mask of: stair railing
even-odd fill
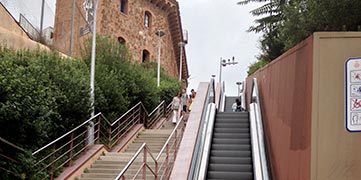
[[[0,173],[1,174],[0,177],[1,177],[9,179],[17,179],[18,177],[18,173],[17,175],[13,168],[12,170],[10,167],[11,164],[18,164],[20,163],[18,159],[16,158],[16,154],[19,152],[23,153],[26,151],[21,148],[0,137],[0,163]],[[7,177],[2,177],[5,176]]]
[[[265,143],[264,136],[263,123],[261,111],[261,107],[258,88],[257,79],[255,78],[253,79],[252,96],[252,102],[250,105],[250,120],[251,136],[252,150],[253,162],[254,176],[255,180],[269,180],[270,178],[268,170],[268,166],[266,156]]]
[[[112,123],[109,122],[102,113],[98,113],[70,131],[48,144],[34,152],[31,154],[38,160],[33,166],[33,168],[38,169],[37,173],[48,172],[48,177],[44,179],[53,179],[61,173],[63,167],[73,165],[74,159],[78,157],[81,153],[85,152],[88,147],[93,144],[104,144],[110,149],[116,145],[124,136],[128,132],[136,125],[141,124],[148,127],[155,123],[158,119],[162,118],[162,115],[167,116],[169,112],[165,106],[165,102],[163,100],[149,115],[141,102],[138,103],[121,116]],[[90,125],[94,125],[94,132],[90,133],[88,129]],[[94,137],[92,142],[88,142],[89,137]]]
[[[167,140],[158,154],[156,158],[154,158],[153,154],[145,142],[142,145],[133,156],[127,164],[117,176],[114,180],[126,180],[125,172],[134,164],[143,151],[143,157],[141,165],[135,174],[131,179],[135,179],[139,176],[142,171],[141,178],[146,180],[147,172],[151,172],[151,175],[157,180],[168,179],[176,157],[178,148],[182,139],[184,130],[184,125],[183,116],[182,116],[169,136]],[[151,162],[154,162],[154,168],[148,161],[148,154],[151,158]]]

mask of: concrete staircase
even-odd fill
[[[217,113],[213,133],[211,149],[208,166],[207,179],[212,180],[220,179],[227,180],[253,180],[253,167],[251,146],[249,117],[248,112],[231,112],[231,104],[234,102],[235,98],[226,98],[226,104],[230,105],[225,107],[225,112]]]
[[[80,179],[78,180],[113,180],[121,171],[126,165],[136,152],[143,143],[145,142],[149,148],[152,152],[154,157],[156,157],[165,143],[172,131],[175,125],[167,120],[164,124],[162,129],[148,129],[144,130],[138,134],[137,138],[128,146],[124,152],[114,153],[116,152],[110,152],[103,155],[97,160],[93,163],[89,169],[85,170]],[[125,174],[126,179],[132,179],[140,167],[143,162],[143,153],[141,153],[132,165]],[[147,157],[147,163],[154,171],[155,167],[155,164],[151,157]],[[147,169],[147,179],[154,179],[154,176]],[[142,170],[139,176],[135,179],[142,179]],[[165,159],[165,155],[161,157],[161,161]]]

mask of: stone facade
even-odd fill
[[[161,39],[161,67],[170,75],[178,77],[179,73],[179,63],[180,49],[177,44],[183,40],[183,36],[179,13],[178,3],[174,0],[126,0],[126,7],[125,12],[121,12],[121,0],[100,0],[98,5],[97,16],[97,33],[101,35],[105,35],[116,40],[120,39],[125,40],[125,44],[129,49],[133,56],[134,62],[142,63],[143,59],[143,52],[148,52],[149,56],[145,59],[152,62],[157,62],[158,48],[158,37],[155,33],[160,30],[164,31],[165,35]],[[81,52],[86,39],[91,38],[91,33],[84,36],[80,36],[81,28],[86,28],[86,13],[83,4],[85,0],[75,0],[74,22],[73,41],[72,53],[70,47],[72,4],[70,0],[57,0],[56,16],[55,21],[54,44],[55,48],[64,53],[77,57],[81,56]],[[183,49],[182,74],[182,79],[188,79],[188,70],[186,57]],[[150,15],[149,28],[145,24],[145,14]]]

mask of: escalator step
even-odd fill
[[[250,132],[249,128],[214,128],[214,132],[217,133],[248,133]]]
[[[241,145],[246,144],[250,144],[251,142],[249,138],[239,139],[232,138],[234,139],[226,138],[213,138],[212,143],[213,144],[228,144],[232,145],[236,144]]]
[[[237,145],[221,144],[213,144],[211,148],[213,149],[211,150],[234,150],[243,151],[241,150],[245,151],[245,150],[249,151],[251,150],[251,146],[249,144],[241,145]]]
[[[251,172],[253,171],[252,164],[247,164],[243,165],[237,164],[218,164],[210,163],[208,169],[210,171],[223,171],[240,172]]]
[[[249,123],[222,123],[224,122],[220,123],[216,122],[218,123],[215,123],[215,128],[248,128],[250,127]]]
[[[214,133],[213,136],[215,138],[250,138],[250,134],[248,133]]]
[[[213,163],[228,164],[251,164],[252,162],[252,158],[250,157],[210,157],[209,163]]]
[[[209,171],[207,174],[207,179],[221,179],[225,180],[230,179],[241,180],[239,179],[246,180],[253,180],[253,173],[249,172],[236,172],[218,171]]]
[[[224,150],[211,150],[211,157],[249,157],[253,156],[251,155],[251,151],[240,151]]]

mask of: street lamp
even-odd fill
[[[238,86],[238,92],[237,97],[240,96],[240,85],[242,85],[242,82],[236,82],[236,83]]]
[[[181,42],[178,43],[178,44],[180,48],[180,56],[179,71],[179,81],[181,81],[182,77],[182,58],[183,52],[182,54],[183,50],[183,49],[187,43],[183,41]]]
[[[228,63],[224,58],[223,61],[221,57],[220,62],[220,69],[219,78],[219,82],[222,83],[221,81],[222,79],[221,80],[222,71],[222,67],[224,67],[228,65],[234,65],[239,63],[237,62],[235,62],[235,58],[233,56],[232,59],[232,63],[230,59],[228,59]]]
[[[183,30],[182,37],[183,37],[181,42],[178,43],[178,44],[180,48],[180,55],[179,70],[179,81],[183,80],[182,79],[182,59],[183,53],[182,53],[185,46],[188,42],[188,32],[187,30]]]
[[[156,34],[158,37],[158,63],[157,78],[157,87],[161,86],[160,85],[160,61],[161,45],[161,37],[165,35],[165,33],[163,31],[159,30],[156,33]]]

